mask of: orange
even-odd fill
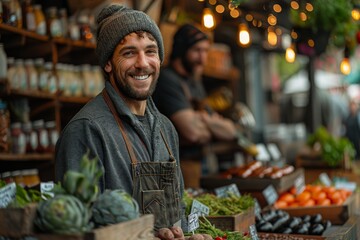
[[[327,198],[326,198],[324,199],[323,199],[318,202],[317,203],[318,206],[327,206],[331,205],[331,200]]]
[[[282,194],[279,198],[279,200],[284,201],[289,204],[290,203],[294,202],[295,200],[295,196],[293,194],[289,193],[286,193]]]
[[[306,207],[315,206],[315,200],[314,200],[310,198],[311,199],[309,199],[304,202],[300,203],[300,205]]]
[[[303,192],[297,195],[296,197],[296,201],[300,203],[300,204],[305,202],[311,198],[311,193],[308,191],[303,191]]]
[[[328,195],[328,196],[333,204],[334,203],[341,201],[339,200],[343,201],[342,196],[340,192],[341,191],[337,191],[337,190],[333,192]]]
[[[283,208],[289,207],[288,206],[287,202],[281,200],[277,200],[274,204],[274,207],[278,209]]]
[[[313,199],[317,202],[319,202],[326,198],[327,198],[327,194],[325,192],[321,191],[317,192],[316,192],[312,194],[312,199]]]

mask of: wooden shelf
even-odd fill
[[[49,41],[49,36],[45,35],[41,35],[34,32],[29,31],[15,27],[11,26],[6,24],[0,23],[0,30],[3,30],[0,32],[6,32],[15,33],[19,35],[20,35],[34,39],[42,41]]]
[[[52,153],[47,153],[41,154],[37,153],[27,154],[18,154],[4,153],[0,153],[0,161],[50,161],[54,160],[54,154]]]
[[[31,98],[35,98],[44,99],[54,100],[56,97],[56,95],[51,93],[39,91],[33,90],[25,90],[27,91],[21,90],[17,90],[11,89],[9,94],[11,95],[20,96]]]
[[[90,100],[93,98],[89,97],[78,97],[60,96],[59,99],[60,102],[65,103],[83,104],[85,104]]]
[[[94,43],[82,41],[80,40],[73,40],[66,38],[58,37],[60,38],[54,38],[52,39],[55,43],[63,45],[67,45],[75,47],[85,48],[94,49],[96,48],[96,45]]]

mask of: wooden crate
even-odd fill
[[[154,215],[148,214],[133,220],[124,222],[95,229],[88,233],[81,235],[67,235],[45,234],[35,234],[35,237],[39,240],[95,240],[120,240],[118,239],[127,240],[142,239],[146,240],[154,238],[153,230],[154,226]]]
[[[331,221],[333,225],[341,225],[345,223],[349,218],[355,214],[356,210],[356,196],[357,195],[353,194],[341,205],[320,206],[304,207],[294,207],[282,208],[282,210],[286,211],[292,216],[301,216],[309,214],[309,215],[318,214],[318,213],[322,215],[323,219]]]
[[[23,208],[0,208],[0,236],[3,236],[15,238],[19,238],[23,236],[28,235],[32,233],[34,228],[33,221],[36,215],[37,204],[30,204]]]
[[[255,217],[254,208],[252,207],[241,213],[235,215],[229,216],[208,216],[206,217],[215,227],[224,231],[231,231],[248,232],[250,226],[255,224]]]
[[[294,184],[295,180],[300,177],[304,177],[304,168],[298,168],[293,172],[289,174],[277,179],[253,177],[243,178],[238,177],[228,178],[225,177],[220,174],[212,175],[201,177],[200,182],[201,187],[210,190],[235,183],[237,186],[240,192],[247,191],[245,192],[252,191],[261,191],[270,185],[273,185],[277,192],[280,193],[284,192],[291,188]]]
[[[358,231],[359,225],[359,216],[353,216],[347,220],[343,225],[334,225],[325,231],[321,236],[309,235],[287,234],[271,233],[267,233],[259,232],[258,234],[259,240],[279,239],[284,240],[341,240],[355,240],[359,239],[359,235]]]

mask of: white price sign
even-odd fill
[[[7,207],[8,204],[15,199],[16,191],[16,183],[11,183],[5,186],[0,189],[0,208],[4,208]]]

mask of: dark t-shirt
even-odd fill
[[[193,108],[192,103],[193,100],[201,100],[206,97],[206,93],[203,87],[201,82],[196,82],[189,79],[184,78],[176,73],[172,68],[169,67],[161,69],[156,89],[152,97],[159,111],[163,114],[169,118],[174,114],[179,111],[185,109]],[[186,157],[198,155],[201,153],[201,147],[196,145],[182,145],[181,134],[179,133],[181,147],[180,152],[180,157]]]
[[[193,108],[191,101],[196,100],[201,101],[207,96],[201,82],[196,82],[185,78],[179,75],[170,67],[165,68],[161,69],[156,89],[152,97],[156,105],[161,113],[170,118],[170,116],[179,111],[184,109]],[[184,92],[188,90],[188,93]],[[184,89],[184,85],[186,89]]]

